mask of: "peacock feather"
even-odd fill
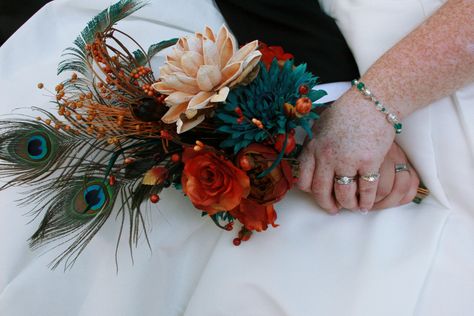
[[[75,46],[70,48],[66,49],[64,56],[70,57],[59,63],[58,70],[58,74],[59,74],[65,71],[74,71],[80,73],[86,77],[90,78],[92,74],[90,66],[91,62],[91,59],[86,50],[86,45],[92,44],[98,34],[104,33],[108,31],[118,22],[146,5],[146,2],[141,0],[121,0],[101,12],[92,19],[83,30],[74,42]]]
[[[100,178],[94,177],[87,177],[81,178],[75,176],[69,179],[55,179],[54,186],[45,186],[39,190],[41,191],[31,196],[42,201],[41,209],[46,209],[46,212],[37,231],[32,235],[30,244],[32,248],[36,248],[50,242],[67,236],[70,243],[67,247],[56,259],[53,263],[53,268],[57,267],[62,260],[66,260],[65,263],[66,267],[70,267],[92,238],[103,225],[109,217],[116,199],[116,189]]]
[[[72,72],[71,76],[56,86],[54,94],[58,115],[36,108],[42,116],[36,119],[24,118],[0,121],[0,177],[7,180],[0,190],[16,185],[25,186],[29,188],[20,201],[20,205],[36,205],[30,213],[35,216],[44,216],[37,230],[31,238],[31,246],[35,248],[58,241],[58,247],[64,247],[61,253],[52,263],[53,269],[63,262],[69,268],[111,215],[121,222],[117,246],[124,231],[128,231],[130,249],[137,244],[142,231],[148,241],[142,207],[143,202],[166,187],[179,182],[180,163],[171,161],[171,155],[182,150],[178,137],[170,137],[169,133],[174,133],[174,126],[168,127],[161,122],[161,117],[167,110],[163,96],[150,87],[156,80],[149,66],[151,56],[176,43],[177,39],[165,40],[153,45],[146,51],[126,33],[115,28],[116,23],[144,6],[147,2],[139,0],[121,0],[100,13],[90,21],[74,42],[75,46],[67,49],[58,67],[58,74]],[[144,176],[151,168],[167,168],[167,180],[149,184],[143,183]],[[136,45],[137,49],[132,51],[122,44],[123,39]],[[130,225],[128,230],[124,229],[125,222]]]
[[[0,121],[0,162],[1,177],[10,179],[0,188],[4,189],[14,185],[37,184],[56,173],[62,177],[67,177],[77,171],[85,157],[84,153],[97,148],[103,148],[104,142],[94,138],[90,138],[66,129],[57,129],[50,125],[34,120],[21,119],[13,121]]]

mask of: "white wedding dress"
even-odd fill
[[[30,208],[15,206],[20,190],[12,189],[0,192],[0,316],[46,315],[51,316],[118,316],[174,315],[197,316],[244,315],[253,316],[304,316],[308,315],[349,316],[466,316],[474,313],[474,84],[470,86],[416,113],[404,121],[404,131],[398,139],[432,194],[419,205],[413,204],[364,215],[348,212],[330,216],[318,209],[309,196],[294,189],[277,206],[279,228],[271,228],[238,247],[231,245],[234,234],[217,229],[211,221],[204,219],[177,190],[165,192],[158,204],[149,207],[148,218],[152,252],[144,243],[135,251],[133,265],[124,239],[120,246],[118,275],[115,269],[114,251],[119,223],[111,219],[97,235],[70,271],[49,270],[47,265],[54,257],[55,252],[30,251],[26,242],[38,223],[28,224],[29,218],[23,215]],[[0,101],[2,114],[25,112],[13,109],[34,106],[51,107],[43,90],[34,90],[39,81],[52,88],[59,80],[56,76],[56,67],[63,49],[71,44],[89,19],[112,2],[104,0],[59,0],[48,4],[0,48]],[[324,0],[322,5],[336,20],[351,48],[362,73],[378,57],[440,6],[442,1],[428,0]],[[143,46],[203,29],[204,25],[217,29],[224,21],[211,0],[157,0],[119,24],[120,28],[135,37]],[[159,63],[163,57],[158,56],[154,62]]]

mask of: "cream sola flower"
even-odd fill
[[[258,50],[258,40],[249,43],[237,50],[236,40],[226,27],[222,25],[216,37],[210,28],[206,27],[204,33],[197,33],[193,36],[180,38],[174,47],[172,53],[166,56],[166,62],[160,69],[160,78],[152,87],[159,92],[169,96],[164,100],[170,108],[161,120],[168,124],[176,123],[178,134],[187,131],[201,123],[205,118],[205,109],[213,108],[216,102],[224,102],[231,87],[251,81],[257,74],[256,67],[262,54]]]

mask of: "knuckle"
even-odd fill
[[[359,191],[360,195],[363,196],[375,195],[376,191],[376,186],[374,185],[363,185],[365,186],[360,186]]]
[[[315,176],[312,181],[312,188],[314,192],[319,192],[323,190],[324,190],[325,181],[322,177],[318,176]]]
[[[316,180],[315,180],[312,185],[310,189],[313,195],[317,202],[322,203],[323,203],[329,199],[330,197],[329,195],[323,186],[324,185],[320,185],[316,184],[320,181]]]
[[[326,196],[323,190],[319,189],[312,188],[311,190],[313,195],[317,202],[321,202],[325,200],[326,198]]]
[[[310,189],[310,185],[306,182],[307,183],[303,183],[301,179],[296,183],[297,188],[298,188],[303,191],[308,192],[312,191]]]
[[[332,145],[330,145],[332,144],[327,142],[319,145],[318,152],[319,152],[321,156],[331,158],[329,157],[333,157],[334,153],[334,150]]]
[[[359,158],[359,162],[362,167],[368,167],[372,166],[374,162],[374,158],[371,154],[367,153],[362,153]]]

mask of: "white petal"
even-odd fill
[[[233,62],[237,62],[243,60],[250,54],[255,51],[258,47],[258,41],[256,40],[254,41],[249,43],[242,47],[237,51],[229,62],[231,63]]]
[[[177,132],[178,134],[183,133],[193,128],[201,123],[205,119],[205,115],[201,115],[192,120],[181,121],[183,120],[179,119],[177,122]]]
[[[217,65],[203,65],[200,66],[196,76],[197,85],[201,91],[212,91],[214,87],[216,87],[221,81],[222,77],[220,69]]]
[[[186,118],[188,119],[192,119],[197,115],[198,111],[198,110],[193,109],[189,109],[185,111]]]
[[[210,40],[203,40],[203,51],[204,63],[207,65],[219,65],[219,55],[216,44]]]
[[[152,83],[152,88],[158,92],[160,93],[167,94],[173,93],[175,90],[164,82],[157,82],[153,84]]]
[[[244,60],[243,63],[243,68],[245,68],[249,65],[251,65],[255,64],[259,62],[262,55],[260,51],[256,50],[248,55]]]
[[[240,75],[229,84],[229,87],[233,87],[235,85],[239,83],[247,77],[257,65],[259,61],[261,56],[260,52],[257,51],[253,53],[257,53],[259,54],[254,54],[253,58],[249,60],[246,60],[247,64],[245,67],[246,68],[242,67],[243,69]]]
[[[188,41],[187,37],[183,37],[179,39],[176,45],[178,48],[184,51],[185,51],[189,50]]]
[[[200,91],[200,90],[195,79],[191,78],[179,73],[174,73],[172,74],[163,76],[162,80],[166,85],[168,87],[173,89],[177,91],[180,91],[192,94],[194,94]]]
[[[242,62],[236,62],[238,63],[233,63],[226,66],[222,71],[222,80],[221,84],[217,87],[217,89],[221,89],[223,87],[227,85],[238,77],[242,71]]]
[[[180,115],[186,111],[187,107],[187,103],[184,103],[179,105],[171,107],[163,116],[161,119],[164,123],[169,124],[174,123],[179,120]]]
[[[219,50],[220,67],[223,68],[227,65],[229,61],[232,57],[234,53],[234,45],[231,39],[227,38],[223,43],[221,48]]]
[[[207,38],[214,42],[216,41],[215,36],[212,30],[209,26],[206,26],[205,28],[205,32],[204,32]]]
[[[227,28],[226,28],[223,24],[219,30],[216,42],[218,48],[219,48],[220,51],[222,47],[224,42],[228,39],[229,35],[229,32]]]
[[[201,109],[209,107],[209,103],[211,98],[215,95],[215,92],[208,92],[202,91],[197,94],[189,101],[188,105],[188,109]]]
[[[185,102],[187,102],[193,98],[194,94],[189,94],[184,92],[178,91],[172,93],[166,97],[165,101],[167,105],[172,106],[176,106]]]
[[[178,67],[174,64],[169,62],[165,62],[165,64],[159,68],[159,76],[161,77],[177,72],[183,72],[183,70],[179,67]]]
[[[193,38],[188,38],[188,41],[187,41],[189,49],[187,50],[201,53],[202,51],[202,38],[196,37],[191,37]]]
[[[203,56],[196,52],[192,51],[188,51],[183,54],[181,58],[181,65],[184,72],[188,75],[192,77],[195,77],[199,68],[203,63]]]
[[[219,92],[212,97],[211,96],[210,102],[216,103],[217,102],[224,102],[226,99],[228,95],[230,90],[229,87],[223,87],[223,88],[219,90]]]

